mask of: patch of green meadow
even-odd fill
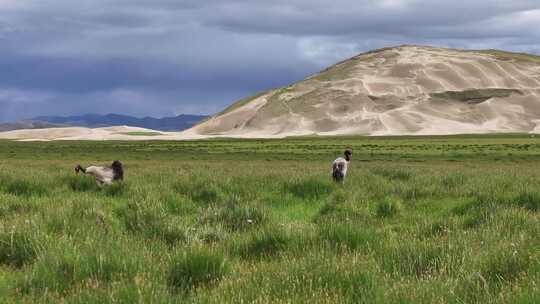
[[[280,140],[213,140],[182,142],[78,142],[22,143],[0,141],[0,303],[14,303],[239,303],[537,303],[540,298],[540,167],[537,163],[537,139],[528,135],[486,136],[387,138],[300,138]],[[125,182],[101,189],[92,178],[74,174],[75,164],[106,164],[115,158],[124,162],[126,173]],[[354,153],[349,174],[343,185],[334,184],[329,177],[329,164],[346,146],[353,147]]]

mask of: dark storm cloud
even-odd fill
[[[537,9],[540,7],[537,1],[501,1],[497,0],[469,1],[446,1],[434,0],[428,1],[398,0],[354,1],[348,0],[318,1],[305,0],[295,1],[279,1],[271,1],[275,5],[261,6],[253,2],[249,4],[239,3],[232,5],[226,4],[221,7],[223,14],[210,18],[210,24],[234,31],[264,33],[276,33],[288,35],[314,35],[343,36],[361,34],[409,34],[413,31],[418,35],[429,34],[433,28],[447,28],[449,34],[460,32],[460,27],[464,26],[470,30],[479,30],[474,25],[479,25],[483,22],[501,16],[510,16],[514,13]]]
[[[177,113],[210,113],[218,111],[234,100],[262,90],[287,84],[300,79],[337,61],[369,49],[406,43],[465,48],[495,48],[536,53],[540,52],[540,5],[537,1],[459,0],[452,1],[382,0],[336,0],[332,1],[306,0],[253,1],[249,0],[89,0],[83,1],[61,0],[1,0],[0,5],[0,120],[10,120],[45,114],[65,114],[118,112],[139,115],[171,115]]]

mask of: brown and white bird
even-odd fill
[[[122,181],[124,176],[124,172],[122,163],[118,161],[114,161],[110,166],[91,166],[84,168],[80,165],[75,166],[75,171],[77,174],[81,172],[88,175],[94,176],[99,186],[107,185],[111,185],[114,181]]]
[[[344,182],[345,177],[347,173],[349,163],[351,159],[352,154],[352,150],[348,149],[347,148],[344,152],[344,158],[342,157],[337,158],[332,164],[332,177],[335,182],[340,182],[340,183]]]

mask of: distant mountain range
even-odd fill
[[[0,123],[0,132],[1,132],[24,129],[41,129],[50,128],[65,127],[65,125],[61,125],[49,123],[47,122],[28,120],[24,120],[24,121],[13,122],[9,123]]]
[[[139,118],[125,115],[113,114],[102,115],[94,114],[87,114],[78,116],[41,116],[26,120],[10,123],[0,124],[0,132],[22,129],[35,129],[65,127],[80,127],[95,128],[117,126],[124,126],[138,127],[162,131],[182,131],[209,117],[202,115],[179,115],[175,117],[154,118],[150,117]]]

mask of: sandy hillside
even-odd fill
[[[491,132],[540,132],[540,57],[497,51],[467,51],[414,46],[402,46],[368,52],[337,64],[311,77],[287,87],[266,92],[252,98],[241,101],[184,133],[191,135],[212,135],[250,137],[278,137],[315,134],[322,135],[354,134],[375,135],[484,133]]]

